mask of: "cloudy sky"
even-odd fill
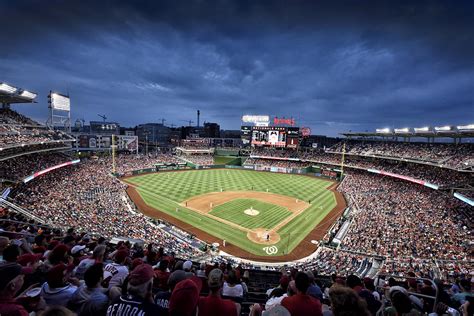
[[[105,114],[109,120],[128,126],[167,119],[166,124],[186,125],[185,120],[195,120],[196,110],[201,109],[201,121],[218,122],[225,129],[239,129],[241,114],[267,114],[273,116],[295,117],[300,126],[310,126],[315,134],[336,135],[340,132],[372,130],[378,127],[396,127],[474,123],[474,1],[320,1],[192,0],[186,1],[56,0],[14,1],[0,0],[0,24],[3,34],[0,46],[0,80],[39,93],[38,104],[14,106],[16,110],[45,122],[47,115],[47,94],[51,90],[70,94],[73,119],[101,120],[96,114]]]

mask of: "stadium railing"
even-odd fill
[[[5,208],[14,210],[14,211],[23,215],[37,222],[37,223],[48,224],[47,221],[34,215],[20,207],[2,198],[0,198],[0,206]]]

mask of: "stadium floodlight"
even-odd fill
[[[65,96],[58,93],[51,93],[49,97],[50,97],[50,102],[51,106],[54,110],[69,111],[70,111],[70,100],[68,96]]]
[[[460,130],[466,130],[470,131],[474,130],[474,124],[468,124],[470,125],[465,125],[457,126],[457,129]]]
[[[248,123],[266,123],[270,121],[270,119],[268,115],[243,115],[242,117],[242,121]]]
[[[451,131],[452,129],[452,127],[450,126],[441,126],[439,127],[435,127],[435,131],[439,132],[446,131]]]
[[[0,82],[0,92],[2,92],[12,94],[16,92],[17,92],[18,88],[16,88],[7,84],[2,82],[1,84]]]
[[[391,132],[390,128],[385,128],[381,129],[376,129],[376,133],[386,134]]]
[[[398,129],[394,129],[395,134],[396,133],[401,133],[399,134],[404,133],[408,133],[410,132],[409,128],[402,128]]]
[[[20,94],[20,96],[25,98],[33,100],[34,99],[37,97],[37,94],[32,92],[26,91],[28,90],[23,90]]]
[[[428,127],[423,127],[419,128],[414,128],[415,133],[420,133],[429,132],[430,130],[430,128]]]

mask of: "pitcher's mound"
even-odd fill
[[[269,231],[263,228],[257,228],[247,233],[247,238],[253,242],[261,244],[274,244],[279,242],[280,240],[280,236],[277,232]]]
[[[247,209],[243,212],[247,215],[252,216],[257,216],[259,213],[260,212],[254,209]]]

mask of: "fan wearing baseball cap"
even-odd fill
[[[214,269],[209,273],[208,280],[208,284],[210,292],[208,297],[201,297],[199,300],[199,315],[226,315],[224,316],[240,315],[240,304],[234,303],[233,301],[226,299],[222,299],[220,294],[223,283],[223,272],[219,269]]]
[[[18,257],[17,263],[24,267],[28,267],[32,270],[31,274],[26,275],[24,281],[23,290],[34,284],[42,284],[46,281],[44,273],[41,268],[39,270],[40,264],[40,259],[42,258],[42,254],[35,254],[27,253]]]
[[[107,264],[104,268],[104,280],[108,282],[109,291],[113,287],[121,287],[125,278],[126,278],[129,273],[129,269],[125,263],[129,255],[128,249],[119,249],[115,254],[114,259],[114,263]]]
[[[192,316],[197,315],[197,308],[199,300],[199,294],[202,288],[202,281],[194,276],[190,278],[183,280],[176,284],[176,285],[172,292],[169,302],[169,307],[168,311],[170,316]]]
[[[160,309],[153,303],[152,292],[153,279],[154,273],[153,269],[149,264],[143,263],[134,268],[128,276],[127,291],[126,295],[122,295],[111,304],[109,306],[107,310],[107,316],[111,316],[118,315],[122,316],[141,315],[160,315]]]
[[[7,264],[2,264],[0,267],[0,315],[5,316],[27,316],[28,313],[24,307],[16,302],[14,298],[19,291],[23,285],[24,281],[24,274],[29,273],[29,268],[24,268],[20,265],[15,263],[9,263]]]
[[[51,268],[47,273],[47,281],[42,286],[42,290],[41,294],[45,301],[49,305],[60,305],[65,306],[68,302],[78,287],[68,282],[70,278],[74,265],[67,265],[60,263]]]

